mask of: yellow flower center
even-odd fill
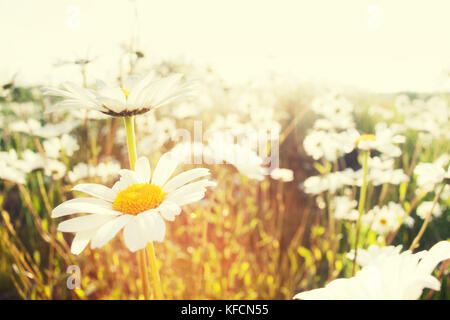
[[[362,136],[361,134],[355,142],[355,146],[357,147],[360,141],[370,141],[368,140],[376,141],[376,139],[375,135],[371,134],[363,134]]]
[[[130,90],[123,88],[121,88],[121,90],[125,96],[126,98],[127,99],[130,92]]]
[[[381,218],[379,222],[383,225],[386,225],[387,224],[387,220],[383,218]]]
[[[165,195],[160,187],[152,184],[144,183],[132,185],[118,193],[113,203],[113,209],[122,212],[126,214],[136,215],[144,211],[149,210],[155,208],[163,201]]]

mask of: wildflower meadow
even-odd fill
[[[134,41],[128,41],[114,53],[121,66],[110,66],[109,76],[99,76],[92,67],[103,57],[81,56],[54,67],[67,69],[71,77],[58,81],[47,79],[23,86],[12,73],[0,75],[0,299],[137,300],[217,300],[394,299],[450,300],[450,92],[399,91],[390,93],[312,83],[272,74],[247,83],[231,83],[213,67],[176,58],[156,60]]]

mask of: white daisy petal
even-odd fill
[[[153,241],[153,228],[154,228],[153,224],[150,225],[147,220],[148,215],[152,216],[153,214],[154,213],[147,214],[149,213],[141,213],[136,216],[136,222],[139,232],[140,235],[145,239],[145,243],[144,246],[149,242]]]
[[[156,167],[152,178],[151,183],[158,186],[165,184],[165,183],[173,173],[178,165],[177,161],[175,161],[170,153],[165,153],[167,154],[162,155]]]
[[[156,89],[156,94],[152,97],[153,105],[155,106],[159,106],[163,104],[169,99],[172,97],[169,93],[174,89],[181,78],[183,76],[180,74],[175,74],[159,81],[159,86],[157,91]]]
[[[147,158],[145,157],[141,157],[136,161],[135,166],[135,171],[138,179],[139,179],[141,183],[149,183],[150,179],[151,171],[149,162]]]
[[[115,183],[112,188],[113,191],[117,193],[125,189],[131,185],[134,184],[139,183],[139,180],[135,172],[131,170],[127,169],[121,169],[120,171],[119,169],[120,180]]]
[[[158,208],[163,218],[169,221],[173,221],[175,220],[175,216],[180,214],[181,212],[181,208],[176,203],[169,201],[164,201],[161,204]]]
[[[206,176],[210,174],[209,169],[203,168],[195,168],[197,169],[192,169],[184,172],[176,176],[168,181],[162,188],[165,193],[169,193],[184,185],[189,182],[198,178]]]
[[[206,190],[206,187],[212,187],[216,185],[216,183],[212,181],[206,179],[202,179],[204,180],[197,181],[183,186],[178,189],[167,195],[166,199],[168,200],[172,200],[178,198],[182,198],[192,193],[198,193],[203,192],[203,194]]]
[[[192,193],[185,195],[181,197],[174,197],[169,200],[173,202],[175,203],[179,206],[181,206],[198,201],[204,198],[205,194],[205,192],[198,192],[196,193]]]
[[[142,213],[139,215],[142,220],[142,225],[146,224],[145,225],[145,233],[147,241],[151,242],[156,241],[162,242],[164,238],[166,229],[164,221],[159,213],[154,209]]]
[[[111,202],[113,202],[115,198],[116,194],[114,191],[107,187],[99,184],[78,184],[71,189],[74,191],[79,191],[102,199]]]
[[[112,205],[111,203],[101,199],[89,198],[77,198],[64,202],[53,209],[51,217],[54,218],[76,213],[88,213],[106,215],[117,215],[121,213],[112,209]]]
[[[86,247],[91,239],[95,234],[97,230],[95,227],[94,229],[92,229],[81,231],[76,233],[71,245],[71,253],[77,255],[81,253]]]
[[[155,81],[154,81],[150,84],[141,90],[136,98],[136,104],[139,105],[150,107],[157,107],[157,102],[155,98],[158,94],[158,92],[160,89],[163,83],[163,79],[159,79]]]
[[[140,229],[135,218],[137,217],[133,217],[126,225],[124,229],[123,236],[124,234],[124,240],[126,245],[130,251],[135,252],[138,250],[143,249],[146,245],[146,237],[140,233]]]
[[[136,105],[141,104],[139,100],[139,97],[145,88],[152,82],[155,77],[155,73],[154,72],[150,72],[150,73],[141,79],[135,84],[133,88],[127,84],[125,84],[127,88],[131,91],[128,97],[128,103],[131,105]]]
[[[57,230],[63,232],[76,232],[88,230],[98,227],[107,222],[115,218],[115,217],[111,215],[95,214],[87,215],[70,219],[62,222],[58,225]]]
[[[165,236],[166,228],[164,221],[160,215],[156,214],[154,216],[154,220],[156,225],[155,230],[156,228],[156,232],[154,236],[155,240],[156,241],[161,242],[163,241]]]
[[[139,182],[137,181],[137,176],[135,171],[128,169],[122,169],[118,172],[122,179],[124,179],[131,184]]]
[[[155,215],[159,214],[157,213],[156,213],[154,209],[152,209],[138,215],[140,218],[145,224],[146,230],[145,234],[147,238],[147,241],[151,241],[150,242],[155,240],[155,236],[157,233],[155,219]]]
[[[421,271],[425,273],[431,273],[433,270],[440,262],[450,258],[450,241],[441,241],[436,244],[429,250],[427,255],[420,261],[419,266]]]
[[[101,226],[93,238],[91,244],[91,248],[98,248],[102,247],[116,235],[134,216],[128,215],[121,215]]]

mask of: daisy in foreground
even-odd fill
[[[81,87],[71,82],[67,82],[63,84],[63,89],[47,88],[42,88],[44,95],[59,96],[65,99],[47,109],[45,113],[68,109],[79,108],[91,110],[96,110],[111,116],[122,117],[128,117],[145,113],[164,105],[183,98],[191,94],[194,82],[180,83],[182,76],[181,74],[176,74],[163,78],[157,77],[153,71],[147,75],[142,77],[131,76],[126,79],[122,87],[114,86],[108,86],[102,82],[98,82],[98,90],[95,91]]]
[[[123,229],[124,241],[129,250],[133,252],[145,248],[148,242],[157,241],[163,241],[166,229],[164,220],[173,221],[181,211],[181,206],[197,201],[205,197],[206,187],[215,187],[216,183],[205,178],[209,175],[209,170],[204,168],[197,168],[186,171],[170,179],[178,164],[173,158],[172,153],[166,153],[160,159],[152,175],[148,158],[141,157],[136,161],[134,170],[123,169],[119,171],[120,180],[115,183],[112,188],[97,184],[78,184],[72,190],[83,192],[95,197],[76,198],[65,202],[56,207],[52,212],[52,217],[56,218],[76,213],[87,213],[90,214],[73,218],[60,223],[57,231],[66,232],[72,232],[76,234],[71,246],[71,253],[80,254],[90,241],[92,249],[102,247],[118,233]]]
[[[363,267],[354,277],[345,279],[337,279],[328,283],[327,287],[299,293],[293,299],[316,300],[385,300],[389,299],[400,300],[414,300],[420,298],[424,288],[429,288],[438,291],[440,290],[440,282],[430,274],[441,261],[450,259],[450,241],[441,241],[434,245],[429,251],[425,250],[414,254],[408,250],[400,253],[401,246],[395,247],[390,246],[381,248],[373,245],[368,250],[358,249],[357,263]],[[351,252],[347,258],[353,259],[355,253]]]

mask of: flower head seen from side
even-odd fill
[[[375,128],[376,134],[364,134],[358,137],[355,142],[355,147],[361,150],[376,150],[380,152],[383,156],[388,157],[397,157],[401,155],[401,149],[395,144],[403,144],[406,140],[405,136],[398,134],[398,131],[402,129],[394,124],[389,128],[386,123],[378,123]]]
[[[77,217],[61,222],[58,226],[58,231],[75,233],[71,248],[72,254],[80,254],[90,241],[92,249],[102,247],[122,229],[125,243],[129,250],[133,252],[145,248],[148,242],[157,241],[163,241],[166,229],[164,220],[173,221],[181,212],[181,206],[200,200],[205,196],[206,188],[215,186],[215,182],[208,180],[209,170],[204,168],[197,168],[186,171],[170,179],[178,164],[169,152],[160,158],[152,176],[148,158],[142,157],[136,161],[135,170],[123,169],[119,171],[120,180],[115,183],[112,188],[97,184],[78,184],[72,189],[94,196],[94,198],[78,198],[67,201],[56,207],[52,212],[52,217],[56,218],[76,213],[89,213],[86,215]]]
[[[124,81],[123,87],[119,87],[107,86],[104,82],[99,82],[98,90],[94,91],[69,83],[64,84],[64,90],[48,88],[44,88],[44,94],[62,97],[66,99],[50,108],[46,112],[51,112],[63,108],[67,109],[78,108],[82,108],[90,110],[96,110],[111,116],[121,117],[137,115],[145,113],[190,95],[193,88],[193,82],[181,83],[182,74],[176,74],[163,78],[157,77],[153,71],[147,75],[142,77],[131,76]]]
[[[358,248],[359,263],[364,266],[354,277],[335,279],[323,288],[302,292],[294,296],[294,299],[315,300],[386,300],[390,299],[399,300],[414,300],[420,297],[424,289],[428,288],[439,291],[441,286],[439,281],[431,275],[436,266],[442,261],[450,259],[450,241],[440,241],[429,250],[422,251],[414,254],[408,250],[400,253],[400,247],[372,248],[366,251]]]
[[[356,139],[355,143],[355,147],[356,147],[362,150],[366,150],[375,149],[376,147],[376,139],[375,135],[371,134],[363,134]]]

